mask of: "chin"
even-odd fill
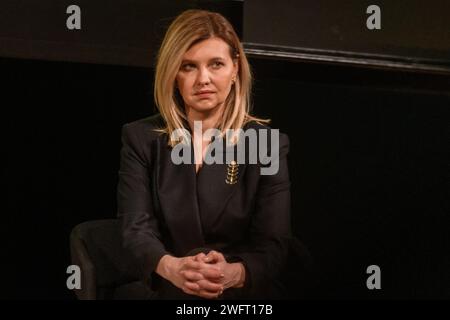
[[[214,109],[218,106],[218,103],[215,101],[203,101],[205,102],[196,103],[192,108],[198,112],[205,112],[210,111]]]

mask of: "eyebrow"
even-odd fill
[[[182,65],[184,63],[195,63],[198,61],[187,59],[183,59],[182,61]],[[209,61],[220,60],[226,60],[222,57],[214,57],[210,59],[209,60]]]

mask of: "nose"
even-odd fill
[[[210,83],[210,77],[208,69],[205,67],[200,67],[199,70],[197,79],[197,83],[200,87],[206,85]]]

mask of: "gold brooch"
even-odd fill
[[[226,183],[229,184],[233,184],[237,183],[238,168],[238,164],[233,160],[227,167],[227,176],[225,180]]]

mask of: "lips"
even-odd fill
[[[201,91],[196,93],[195,95],[204,95],[216,93],[214,91],[204,90],[206,91]]]

